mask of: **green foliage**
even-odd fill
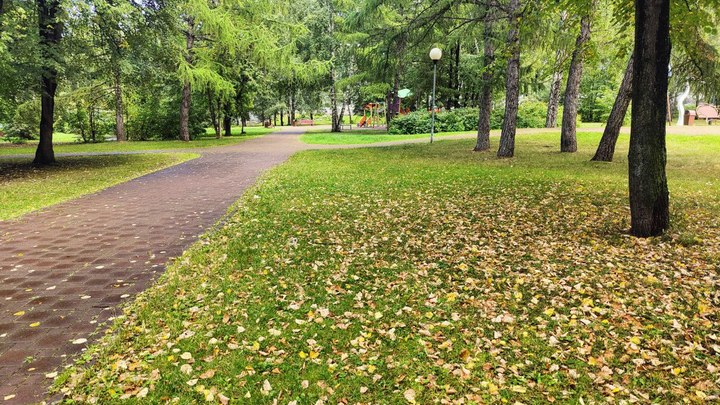
[[[6,134],[9,139],[12,139],[16,142],[23,140],[37,139],[40,120],[40,104],[39,99],[32,99],[17,106],[10,125]]]
[[[435,132],[449,132],[477,130],[479,115],[479,110],[475,108],[463,108],[445,112],[436,113]],[[431,116],[429,112],[419,111],[396,117],[393,121],[389,132],[393,134],[417,134],[430,132],[431,122]],[[539,101],[527,101],[520,104],[518,115],[518,128],[540,128],[544,126],[547,109],[547,104]],[[491,113],[491,129],[498,129],[502,126],[503,111],[496,107]]]
[[[129,122],[128,130],[129,140],[169,140],[178,139],[179,131],[180,100],[179,94],[174,97],[168,96],[159,96],[149,97],[135,107],[135,118]],[[191,139],[205,133],[206,123],[206,104],[203,98],[198,96],[190,112],[189,124]]]

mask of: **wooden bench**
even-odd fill
[[[352,124],[341,124],[340,127],[341,130],[345,129],[352,130]]]
[[[293,126],[314,126],[314,120],[304,119],[300,119],[302,120],[296,120],[293,122]]]
[[[696,109],[697,119],[705,119],[709,126],[711,125],[713,120],[720,120],[720,115],[718,111],[717,107],[709,104],[699,104]]]

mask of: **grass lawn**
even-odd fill
[[[275,128],[251,127],[246,127],[247,134],[240,136],[240,128],[233,128],[233,136],[217,139],[213,136],[203,136],[189,142],[185,142],[177,140],[161,141],[134,141],[119,143],[113,141],[91,144],[75,143],[55,144],[54,149],[55,153],[90,152],[140,151],[145,150],[185,149],[211,147],[235,144],[273,131]],[[35,154],[36,145],[22,145],[0,144],[0,155]]]
[[[365,144],[413,139],[425,138],[429,139],[429,134],[420,134],[398,135],[389,134],[384,130],[354,130],[337,133],[332,133],[324,130],[321,132],[307,132],[300,137],[301,141],[310,144]],[[474,132],[466,132],[447,132],[435,134],[436,137],[441,137],[451,135],[469,134]]]
[[[120,155],[69,157],[60,159],[57,165],[41,169],[34,168],[26,159],[0,159],[0,221],[18,217],[26,213],[97,191],[148,173],[197,157],[199,155],[188,153],[170,154]]]
[[[172,264],[157,284],[130,303],[105,336],[55,382],[71,401],[112,403],[126,396],[150,403],[212,401],[239,403],[446,403],[581,403],[634,401],[669,403],[717,400],[719,394],[720,340],[718,321],[720,314],[720,136],[668,136],[668,163],[674,227],[664,238],[637,239],[624,235],[629,223],[626,183],[627,136],[621,137],[614,164],[589,162],[600,134],[580,133],[578,154],[556,153],[559,134],[519,135],[516,159],[497,160],[492,153],[472,153],[473,139],[393,147],[303,152],[273,171],[232,210],[228,220]]]

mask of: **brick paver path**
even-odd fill
[[[118,304],[146,288],[163,270],[168,259],[178,256],[205,230],[223,216],[230,205],[266,170],[284,161],[296,151],[309,148],[297,139],[302,129],[291,129],[230,146],[204,150],[200,158],[150,174],[81,198],[26,215],[17,220],[0,222],[0,404],[37,402],[43,400],[47,388],[53,381],[45,375],[56,370],[90,342],[98,325],[116,314]]]

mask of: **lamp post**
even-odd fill
[[[436,82],[437,68],[437,62],[441,59],[442,55],[442,50],[438,48],[432,48],[430,51],[429,56],[433,62],[434,69],[433,70],[433,77],[432,100],[431,105],[432,111],[431,113],[432,117],[431,122],[430,143],[432,143],[434,135],[435,115],[436,106],[435,105]]]

